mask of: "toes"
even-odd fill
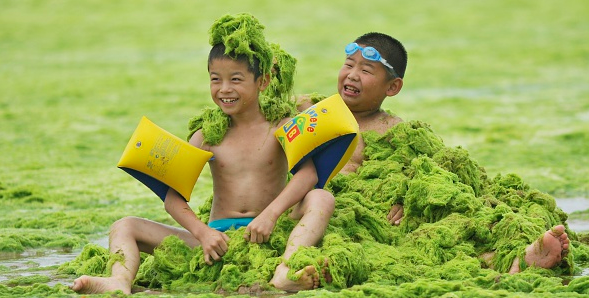
[[[82,276],[74,280],[73,284],[70,288],[74,291],[79,291],[83,288],[84,282],[84,280],[87,278],[84,276]]]
[[[313,276],[317,275],[317,273],[314,267],[315,266],[308,266],[304,268],[305,272],[309,275]]]
[[[318,274],[314,274],[312,277],[313,285],[313,289],[317,289],[320,285],[320,279]]]
[[[323,276],[325,279],[326,283],[332,283],[332,277],[329,271],[329,264],[328,259],[325,259],[324,262],[321,272]]]
[[[562,236],[560,235],[564,234],[565,229],[563,225],[558,225],[554,227],[550,230],[557,236]]]

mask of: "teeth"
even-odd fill
[[[224,103],[232,103],[238,100],[234,98],[221,98],[220,101]]]
[[[350,86],[345,86],[345,88],[348,92],[349,91],[353,92],[358,93],[360,90],[354,87]]]

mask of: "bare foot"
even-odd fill
[[[567,256],[570,241],[565,231],[565,227],[562,225],[557,225],[550,230],[546,231],[541,239],[536,241],[526,248],[525,261],[527,265],[549,269],[554,267],[560,263],[563,257]],[[515,273],[519,272],[519,259],[516,259],[511,268],[509,273]]]
[[[270,283],[271,284],[278,289],[283,290],[289,292],[297,292],[303,290],[307,290],[314,289],[318,288],[320,283],[319,279],[319,275],[316,270],[314,266],[308,266],[296,272],[296,275],[299,276],[299,279],[295,281],[288,279],[287,275],[289,268],[283,263],[276,268],[275,274]]]
[[[126,294],[131,294],[131,287],[121,280],[114,277],[96,277],[84,275],[76,279],[75,279],[73,284],[70,288],[74,291],[78,293],[91,294],[103,293],[108,292],[113,292],[119,290]]]

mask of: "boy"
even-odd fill
[[[403,80],[407,62],[407,53],[402,43],[390,36],[382,33],[372,32],[359,37],[345,48],[346,58],[338,76],[338,92],[351,111],[358,122],[361,133],[372,130],[382,134],[403,120],[382,110],[381,105],[386,98],[398,94],[403,86]],[[549,268],[556,266],[567,253],[570,241],[561,224],[544,233],[540,240],[533,243],[526,248],[525,262],[530,266]],[[366,146],[361,137],[355,151],[351,158],[341,172],[345,174],[353,172],[361,165],[364,159],[363,151]],[[399,225],[403,216],[403,205],[396,204],[392,206],[387,218],[391,224]],[[299,109],[304,108],[312,104],[310,98],[304,96],[298,99]],[[514,273],[519,272],[520,260],[516,257],[509,272]],[[494,254],[490,252],[481,256],[489,265]]]
[[[338,80],[338,91],[354,115],[359,125],[361,132],[372,130],[382,134],[403,120],[398,117],[390,115],[381,109],[381,105],[385,98],[399,93],[403,85],[403,79],[407,63],[407,53],[403,45],[397,40],[385,34],[372,32],[363,35],[345,47],[346,59],[339,73]],[[551,268],[557,265],[568,250],[569,240],[562,225],[558,225],[544,234],[540,242],[535,242],[526,249],[525,262],[530,266],[537,266],[545,268]],[[344,173],[355,171],[362,164],[363,156],[364,142],[360,141],[350,161],[344,169]],[[398,225],[403,217],[403,206],[394,204],[386,218],[392,224]],[[519,272],[520,259],[515,259],[509,273]],[[484,255],[485,260],[490,260],[492,253]]]
[[[397,95],[403,86],[403,79],[407,62],[407,52],[399,41],[385,34],[372,32],[365,34],[346,46],[346,59],[338,74],[338,92],[354,116],[360,128],[360,138],[353,155],[341,171],[345,174],[353,172],[361,165],[364,159],[363,151],[365,146],[361,133],[372,130],[382,134],[403,120],[397,116],[388,113],[380,108],[385,98]],[[391,224],[399,224],[403,214],[402,205],[393,205],[387,218]],[[305,95],[297,99],[298,109],[302,110],[312,105],[311,99]]]
[[[289,119],[285,119],[278,123],[269,123],[261,111],[258,100],[261,92],[267,87],[270,80],[269,69],[262,69],[260,59],[239,53],[235,49],[227,51],[224,43],[216,43],[211,49],[208,62],[211,95],[214,102],[230,119],[231,125],[220,143],[215,145],[205,144],[203,130],[196,131],[189,140],[190,144],[213,153],[215,158],[209,162],[213,181],[213,204],[211,209],[209,226],[198,219],[185,200],[175,190],[169,190],[164,201],[165,209],[184,229],[174,227],[136,217],[127,217],[115,222],[111,228],[109,245],[111,252],[124,255],[124,263],[118,262],[113,265],[111,278],[83,276],[75,280],[72,289],[77,292],[98,293],[120,290],[127,294],[131,293],[131,287],[140,264],[139,251],[152,253],[154,248],[168,235],[177,235],[191,247],[201,245],[207,265],[219,260],[227,252],[229,237],[222,232],[232,227],[246,226],[245,239],[256,244],[268,241],[279,215],[292,207],[290,217],[300,220],[290,235],[283,257],[283,263],[278,266],[271,281],[276,288],[289,291],[318,288],[319,277],[313,266],[308,266],[297,273],[301,277],[296,281],[289,280],[286,275],[289,269],[284,262],[301,246],[316,245],[321,239],[334,209],[334,198],[329,192],[319,189],[313,189],[317,181],[316,170],[310,158],[286,185],[288,169],[285,155],[279,143],[274,137],[273,132]],[[266,51],[251,43],[248,47],[254,51]],[[250,22],[252,17],[245,16]]]

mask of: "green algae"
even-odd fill
[[[107,249],[95,244],[87,244],[83,249],[81,253],[72,261],[64,263],[58,267],[57,272],[62,274],[83,275],[83,274],[95,276],[110,276],[112,265],[117,262],[118,262],[124,265],[124,255],[116,253],[111,254]]]
[[[204,138],[204,143],[215,145],[220,143],[224,137],[230,125],[230,118],[218,108],[204,108],[200,114],[194,117],[189,120],[188,128],[190,132],[187,138],[188,141],[197,130],[202,130]]]
[[[0,186],[0,198],[6,206],[16,206],[20,204],[44,204],[47,200],[47,194],[41,189],[37,186],[20,186],[11,188],[7,188],[3,186]]]
[[[45,275],[30,275],[28,276],[22,276],[3,282],[7,285],[13,287],[15,286],[30,285],[37,283],[46,283],[50,281],[50,277],[49,277]]]
[[[47,230],[20,228],[3,228],[0,237],[0,252],[16,252],[20,253],[25,251],[25,249],[42,247],[47,248],[53,248],[70,249],[81,247],[88,242],[85,236],[74,235]]]
[[[268,86],[264,91],[264,95],[265,95],[271,98],[275,98],[290,99],[293,94],[294,80],[297,59],[282,49],[279,44],[271,43],[270,46],[273,56],[273,60],[271,72],[272,74],[270,82]],[[276,117],[282,115],[280,113],[276,115],[267,115]]]
[[[555,205],[554,198],[531,187],[515,174],[498,175],[492,179],[488,178],[483,168],[468,156],[463,148],[446,148],[425,122],[402,122],[383,135],[365,132],[366,162],[354,173],[336,176],[327,187],[336,195],[336,209],[322,242],[316,247],[302,247],[286,262],[290,269],[287,277],[297,280],[296,271],[310,265],[321,271],[325,259],[333,282],[327,283],[322,277],[321,284],[327,290],[302,292],[294,296],[357,297],[368,295],[399,297],[423,297],[432,296],[463,297],[508,296],[517,293],[523,297],[576,296],[589,292],[588,277],[575,277],[566,285],[567,279],[580,271],[577,267],[589,259],[589,245],[579,241],[575,233],[567,229],[571,242],[569,254],[558,267],[550,270],[522,266],[522,273],[514,275],[506,274],[514,259],[523,257],[525,247],[541,237],[546,230],[557,224],[566,224],[567,215]],[[296,223],[283,214],[279,220],[268,244],[251,244],[243,239],[243,228],[226,232],[231,238],[228,253],[212,266],[205,265],[201,248],[189,249],[178,237],[170,236],[157,248],[153,256],[144,257],[136,281],[138,285],[178,292],[210,292],[235,293],[242,287],[256,286],[265,291],[274,290],[268,283],[279,263],[290,232]],[[385,219],[392,203],[405,204],[405,217],[400,226],[391,226]],[[487,268],[479,255],[490,251],[496,252],[492,262],[494,270]],[[207,221],[211,203],[210,198],[198,211],[199,218]],[[84,264],[83,256],[78,264],[71,264],[77,274],[90,273],[80,269]],[[106,267],[105,258],[100,263]]]
[[[282,262],[281,258],[289,232],[294,227],[294,222],[286,217],[281,217],[273,234],[271,241],[263,244],[255,244],[247,242],[243,237],[244,228],[225,232],[231,238],[228,251],[221,261],[215,262],[211,267],[204,262],[203,252],[199,247],[192,249],[188,247],[178,238],[174,236],[168,236],[154,252],[153,256],[149,256],[141,265],[136,279],[142,286],[157,285],[165,290],[182,291],[200,289],[211,291],[217,290],[236,291],[240,286],[250,287],[256,285],[264,289],[271,289],[267,283],[272,276],[277,265]]]
[[[59,284],[54,286],[50,286],[41,283],[37,283],[30,286],[19,286],[11,287],[0,284],[0,297],[69,297],[75,294],[69,287]],[[107,297],[113,297],[112,295]]]
[[[269,74],[271,70],[273,55],[269,44],[267,43],[263,34],[264,27],[253,15],[244,13],[233,15],[225,15],[221,17],[214,22],[209,30],[209,42],[211,46],[221,44],[225,44],[225,54],[244,55],[248,57],[250,65],[254,65],[254,56],[259,60],[259,66],[263,76]]]

